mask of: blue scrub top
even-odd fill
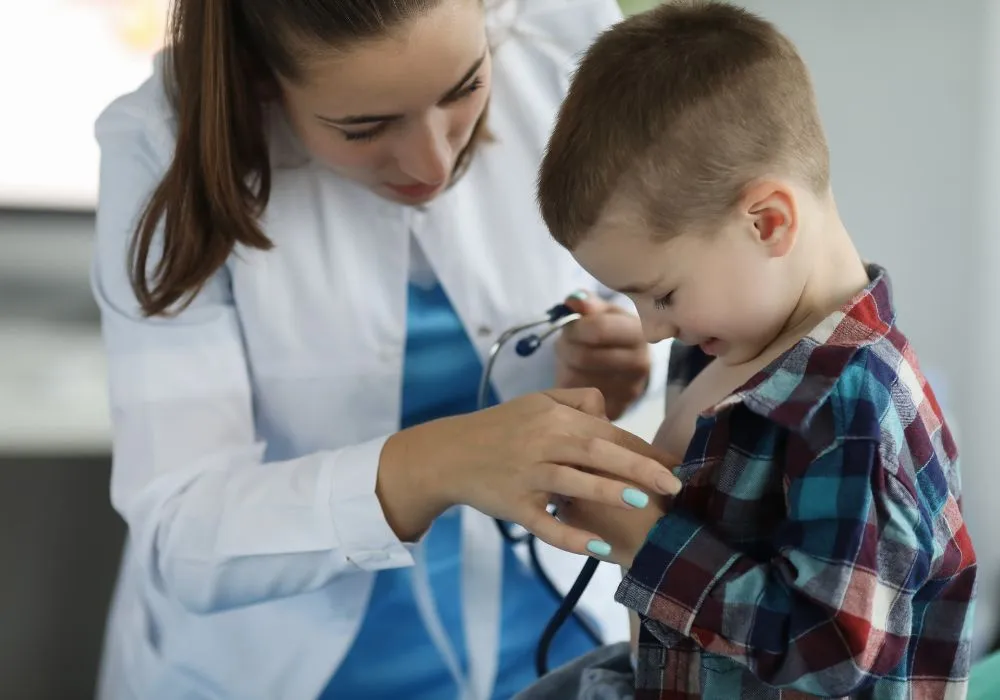
[[[412,569],[402,568],[378,572],[369,608],[353,645],[320,700],[399,700],[447,700],[458,697],[458,689],[420,617],[412,590]],[[438,418],[474,411],[481,370],[479,359],[441,285],[427,289],[411,284],[409,288],[407,341],[402,388],[402,424],[404,428]],[[494,700],[505,700],[535,680],[534,653],[544,627],[556,609],[558,603],[508,545],[505,552],[502,591],[500,656]],[[424,542],[430,582],[441,621],[465,671],[467,664],[461,614],[460,521],[458,515],[448,514],[435,521]],[[553,641],[549,658],[551,667],[556,667],[591,650],[594,646],[577,622],[570,618]]]

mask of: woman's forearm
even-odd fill
[[[381,454],[376,485],[376,494],[382,506],[387,522],[402,542],[416,542],[429,529],[433,521],[453,504],[445,495],[443,465],[433,450],[434,434],[433,424],[427,424],[399,432],[387,439]]]

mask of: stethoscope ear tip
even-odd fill
[[[542,320],[530,325],[541,325],[547,322],[550,327],[544,332],[540,334],[532,333],[521,338],[515,345],[515,351],[521,357],[529,357],[543,344],[544,340],[565,326],[579,319],[582,316],[563,303],[551,307],[547,313],[548,320]]]
[[[553,323],[566,316],[568,316],[574,313],[573,309],[564,303],[559,303],[550,308],[547,313],[550,323]]]

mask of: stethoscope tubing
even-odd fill
[[[505,522],[497,519],[496,523],[504,539],[512,544],[526,543],[533,568],[545,588],[561,603],[544,630],[536,650],[535,663],[538,677],[545,675],[548,670],[548,650],[555,635],[569,617],[573,617],[597,647],[604,644],[598,631],[574,609],[597,569],[600,561],[590,556],[567,595],[563,596],[542,567],[537,548],[537,538],[530,533],[517,536],[510,533]],[[545,318],[515,326],[503,332],[489,350],[483,369],[477,395],[477,406],[479,410],[487,409],[490,384],[495,362],[500,352],[514,337],[532,329],[548,324],[548,328],[539,333],[533,333],[519,339],[515,347],[517,354],[522,357],[529,357],[552,335],[579,319],[581,315],[564,304],[559,304],[549,309]]]

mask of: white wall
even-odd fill
[[[956,428],[963,462],[965,513],[979,556],[981,569],[976,640],[977,653],[993,642],[998,632],[1000,545],[1000,466],[996,457],[997,409],[993,398],[1000,389],[1000,369],[995,362],[1000,345],[1000,283],[995,276],[1000,263],[1000,221],[997,216],[1000,172],[1000,2],[989,0],[749,0],[741,4],[771,19],[795,41],[812,71],[831,147],[834,188],[841,212],[864,255],[890,268],[902,328],[911,339]]]

